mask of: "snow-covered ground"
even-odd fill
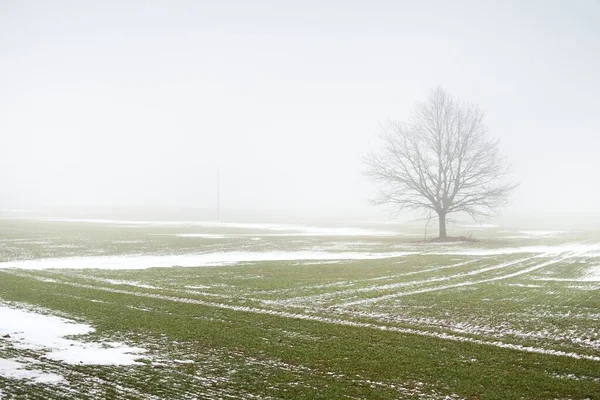
[[[264,231],[270,231],[279,232],[278,236],[386,236],[398,234],[396,232],[385,230],[380,230],[358,226],[341,226],[331,227],[276,223],[261,223],[239,222],[213,221],[173,221],[151,220],[125,220],[82,218],[26,218],[50,222],[62,222],[125,226],[143,226],[166,227],[197,227],[213,229]]]
[[[3,304],[0,304],[0,348],[12,347],[16,349],[33,351],[48,359],[72,365],[133,365],[139,359],[144,357],[145,350],[138,347],[130,347],[125,344],[116,342],[93,342],[85,341],[81,338],[77,339],[72,336],[84,336],[94,332],[94,327],[64,318]],[[13,359],[0,358],[0,376],[15,379],[25,379],[41,383],[65,383],[63,376],[32,368],[37,363],[35,359],[21,357]]]
[[[241,262],[264,261],[311,260],[359,260],[380,259],[405,256],[413,253],[407,252],[387,252],[383,253],[363,252],[336,252],[314,251],[268,251],[262,252],[240,251],[232,252],[214,252],[198,254],[167,255],[110,256],[53,258],[0,262],[0,269],[13,268],[38,270],[43,269],[145,269],[153,267],[170,267],[175,266],[184,267],[207,266],[229,265]]]

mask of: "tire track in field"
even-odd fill
[[[372,298],[353,301],[340,304],[338,307],[348,307],[358,305],[365,305],[410,295],[426,293],[436,291],[456,288],[492,282],[507,279],[531,272],[553,264],[559,263],[571,257],[569,255],[558,259],[553,259],[546,262],[522,269],[518,271],[504,275],[475,281],[467,281],[454,284],[421,289],[407,292],[401,292]],[[504,267],[518,263],[519,259],[515,262],[506,264],[501,267]],[[527,260],[528,259],[524,259],[520,261]]]
[[[199,305],[239,312],[267,315],[286,318],[344,326],[379,330],[452,341],[457,342],[462,342],[530,353],[567,357],[576,359],[600,362],[600,356],[591,355],[565,351],[502,342],[498,340],[493,341],[440,332],[429,331],[412,328],[399,327],[386,325],[380,325],[373,323],[352,321],[330,317],[259,308],[218,303],[202,300],[185,298],[140,292],[133,292],[121,289],[66,282],[57,282],[62,284],[74,287],[145,298]],[[527,268],[506,276],[493,278],[485,281],[504,279],[529,272],[561,260],[552,260],[536,266]],[[12,272],[0,271],[2,273],[18,275]]]
[[[450,280],[463,278],[509,267],[530,261],[539,256],[531,256],[495,265],[482,267],[471,271],[419,280],[381,285],[375,285],[367,287],[350,289],[332,292],[306,296],[299,296],[281,300],[267,300],[261,301],[265,304],[280,306],[297,306],[314,305],[315,302],[320,302],[346,296],[349,296],[361,293],[378,292],[433,283],[450,281]],[[351,306],[367,300],[372,300],[386,297],[384,296],[373,298],[347,302],[339,305],[341,307]],[[439,290],[452,287],[452,285],[447,285],[426,289]],[[421,292],[418,290],[411,292],[401,292],[403,293],[416,294]],[[461,265],[466,265],[466,263],[460,263],[454,266]],[[419,289],[423,290],[430,291],[425,289]]]
[[[402,272],[390,275],[382,276],[371,278],[347,280],[323,284],[316,284],[299,287],[281,289],[263,290],[257,290],[250,292],[254,295],[266,294],[269,295],[279,295],[288,293],[292,293],[317,289],[354,287],[360,284],[371,282],[389,280],[420,274],[428,272],[433,272],[446,269],[459,267],[473,263],[483,261],[491,257],[486,257],[486,258],[463,261],[459,263],[414,271],[408,272]],[[295,296],[300,298],[303,296]]]

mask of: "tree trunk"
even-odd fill
[[[442,211],[440,211],[439,213],[438,211],[439,221],[439,238],[443,239],[447,238],[446,223],[446,213]]]

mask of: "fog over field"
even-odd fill
[[[186,1],[0,1],[0,400],[343,399],[501,400],[600,399],[600,139],[600,1]]]
[[[485,113],[485,122],[513,168],[515,181],[522,182],[502,215],[519,219],[524,216],[557,217],[580,215],[599,217],[597,184],[600,117],[596,109],[600,94],[599,7],[596,1],[460,2],[260,2],[80,2],[6,1],[0,3],[0,138],[0,208],[29,210],[134,214],[143,211],[180,212],[214,219],[216,212],[216,182],[219,169],[222,217],[231,221],[244,217],[333,217],[388,218],[385,210],[371,207],[372,186],[363,175],[362,157],[375,142],[380,122],[405,119],[416,102],[425,99],[429,90],[439,84],[459,98],[479,105]]]

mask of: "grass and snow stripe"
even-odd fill
[[[600,362],[600,356],[591,355],[565,351],[502,342],[497,340],[486,340],[446,333],[429,331],[412,328],[398,327],[365,322],[350,321],[338,318],[266,309],[247,306],[242,306],[218,303],[208,301],[140,292],[133,292],[121,289],[102,287],[91,285],[64,282],[65,285],[120,294],[193,304],[242,312],[269,315],[285,318],[289,318],[338,325],[373,329],[407,334],[411,334],[458,342],[464,342],[532,353],[566,357]],[[546,264],[528,268],[528,270],[534,270],[558,261],[553,260],[543,264]],[[515,276],[529,271],[522,271],[510,275]],[[505,276],[493,279],[495,280],[508,278]]]
[[[145,349],[137,347],[131,347],[122,343],[112,342],[96,343],[73,339],[68,337],[88,335],[94,332],[94,328],[86,324],[78,323],[65,318],[0,304],[0,334],[3,338],[3,342],[15,348],[43,352],[45,358],[73,365],[131,365],[136,364],[138,359],[144,358]]]
[[[146,269],[156,267],[189,267],[230,265],[242,262],[271,261],[316,260],[374,260],[407,256],[414,253],[408,252],[385,252],[381,253],[367,252],[337,252],[315,251],[273,251],[255,252],[234,251],[230,252],[214,252],[195,254],[165,255],[104,256],[92,257],[44,258],[40,259],[0,262],[0,269],[21,269],[34,270],[57,269],[105,269],[109,270],[130,269]]]
[[[465,281],[455,284],[420,289],[406,292],[402,292],[371,298],[347,302],[340,305],[340,307],[347,307],[359,305],[366,305],[410,295],[419,294],[437,291],[457,288],[508,279],[540,269],[550,265],[558,263],[567,258],[563,258],[561,259],[554,259],[540,264],[536,264],[530,267],[524,268],[518,271],[504,275],[473,281]],[[505,263],[492,269],[504,268],[508,266],[513,265],[529,260],[529,258],[525,259],[519,260],[513,262]],[[465,273],[465,276],[472,275],[480,270]]]

